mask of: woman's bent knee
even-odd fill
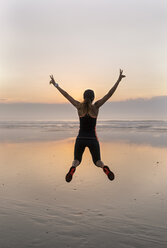
[[[103,167],[104,165],[102,161],[101,160],[97,160],[99,161],[96,161],[95,165],[98,167]]]
[[[81,163],[79,160],[74,160],[72,164],[72,166],[76,167],[77,166]]]

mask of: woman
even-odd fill
[[[54,79],[53,76],[50,76],[51,79],[50,84],[53,84],[65,98],[67,98],[70,103],[74,105],[77,109],[80,120],[80,128],[79,133],[76,139],[74,153],[74,161],[72,162],[72,166],[66,176],[66,181],[69,182],[72,180],[73,175],[76,170],[76,168],[81,162],[83,153],[85,149],[85,147],[88,147],[92,156],[93,161],[94,163],[97,167],[101,167],[110,180],[114,180],[114,175],[112,171],[110,171],[109,167],[105,165],[104,164],[101,160],[100,153],[100,149],[99,142],[96,135],[96,122],[99,110],[99,109],[113,94],[117,88],[120,82],[125,76],[124,74],[123,76],[123,70],[120,70],[120,74],[118,80],[110,90],[104,97],[97,101],[93,104],[94,97],[94,93],[93,91],[89,89],[85,91],[83,96],[85,101],[81,102],[80,102],[76,100],[72,97],[57,84]]]

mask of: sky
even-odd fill
[[[67,102],[54,87],[49,85],[49,75],[53,74],[61,87],[78,100],[82,100],[83,91],[88,88],[93,89],[97,98],[103,97],[117,80],[120,67],[124,70],[126,78],[122,80],[117,91],[112,98],[112,101],[123,101],[128,99],[145,98],[149,98],[167,95],[167,72],[166,68],[167,62],[167,33],[166,29],[167,21],[167,0],[161,0],[52,0],[0,0],[0,102],[3,103],[63,103]]]

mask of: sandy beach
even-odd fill
[[[102,160],[112,169],[116,176],[113,182],[109,181],[101,169],[96,167],[93,163],[87,148],[85,151],[82,163],[78,168],[71,183],[65,183],[65,176],[73,159],[73,148],[77,131],[77,124],[73,123],[65,133],[63,124],[59,122],[59,128],[53,123],[46,127],[33,124],[27,127],[21,123],[21,126],[8,124],[1,125],[0,156],[0,202],[0,247],[7,248],[17,247],[23,248],[34,247],[47,248],[58,247],[76,247],[121,248],[138,247],[167,248],[167,194],[166,190],[167,186],[166,176],[167,172],[167,159],[166,130],[163,123],[159,129],[152,126],[148,128],[148,123],[137,129],[141,123],[131,123],[131,128],[126,129],[121,127],[117,129],[113,126],[119,124],[113,122],[109,124],[100,122],[98,128],[98,136],[100,141]]]

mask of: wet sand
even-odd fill
[[[166,179],[167,169],[167,147],[143,142],[138,142],[122,140],[110,137],[104,132],[99,131],[99,136],[101,148],[102,159],[113,171],[116,177],[114,181],[110,182],[101,169],[96,167],[93,163],[90,155],[88,149],[85,150],[82,163],[78,168],[71,183],[65,183],[65,176],[70,166],[73,159],[73,149],[75,138],[63,136],[63,131],[57,141],[49,140],[33,140],[28,141],[23,132],[19,141],[8,139],[1,141],[0,146],[0,224],[0,247],[7,248],[19,247],[22,248],[33,247],[48,248],[59,247],[63,248],[68,247],[92,247],[105,248],[115,247],[122,248],[136,247],[167,248],[167,183]]]

